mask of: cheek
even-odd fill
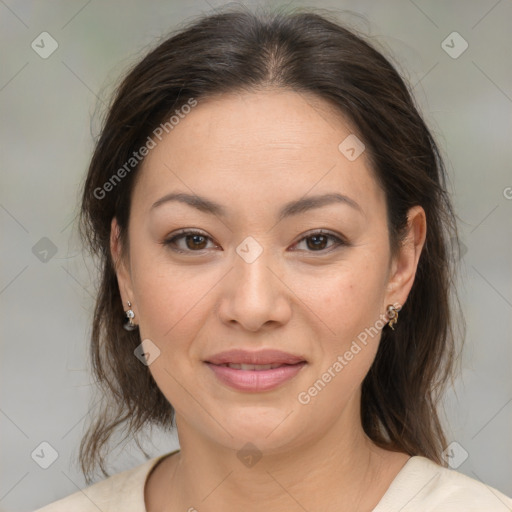
[[[333,273],[320,279],[313,279],[307,283],[307,302],[311,304],[311,308],[328,329],[338,344],[346,343],[348,339],[356,335],[362,330],[373,325],[381,313],[382,279],[378,265],[374,264],[350,265],[339,266]]]
[[[150,340],[155,345],[148,345],[158,356],[154,358],[148,368],[158,387],[170,403],[179,409],[186,407],[193,387],[187,384],[193,382],[194,370],[191,352],[194,347],[192,343],[201,324],[200,319],[208,305],[207,300],[198,300],[204,295],[198,287],[206,284],[189,279],[176,269],[163,262],[151,265],[145,264],[145,257],[133,260],[132,271],[134,287],[136,295],[139,318],[139,329],[141,340]]]
[[[161,347],[165,345],[169,339],[183,339],[178,335],[186,326],[190,326],[201,307],[201,303],[197,301],[201,295],[199,287],[208,286],[204,283],[200,283],[197,277],[188,279],[185,273],[177,267],[173,267],[160,255],[154,252],[163,250],[157,248],[153,253],[149,251],[140,251],[132,256],[132,280],[135,294],[137,298],[137,311],[139,318],[141,336],[152,339]]]
[[[308,287],[311,291],[307,298],[319,318],[318,326],[325,335],[318,337],[319,344],[318,349],[319,363],[315,369],[316,377],[319,381],[317,387],[322,390],[318,395],[318,405],[326,406],[330,402],[335,403],[333,414],[335,415],[356,389],[360,386],[373,362],[378,348],[382,329],[385,324],[382,317],[382,279],[379,264],[363,264],[361,259],[357,265],[347,265],[338,269],[331,277]]]
[[[298,398],[300,404],[306,404],[312,416],[334,421],[360,386],[372,365],[379,345],[382,329],[385,324],[382,318],[379,284],[380,275],[370,268],[365,268],[364,279],[353,271],[338,272],[337,277],[325,282],[323,288],[318,287],[310,296],[311,304],[321,306],[318,325],[323,335],[318,335],[318,362],[314,369],[314,377]]]

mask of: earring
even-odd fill
[[[132,309],[131,308],[131,302],[127,300],[127,304],[130,309],[126,310],[125,312],[127,320],[123,325],[124,329],[128,331],[132,331],[136,329],[137,325],[133,323],[132,319],[133,319],[135,315]]]
[[[401,306],[395,307],[395,306],[391,304],[387,306],[387,312],[388,318],[391,320],[388,322],[389,328],[390,326],[393,331],[394,329],[393,325],[397,323],[398,317],[398,312],[401,308]]]

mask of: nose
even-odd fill
[[[235,254],[234,267],[224,280],[218,311],[220,318],[223,322],[232,326],[237,325],[246,330],[253,332],[268,328],[274,328],[287,323],[291,316],[290,290],[279,276],[279,267],[276,262],[267,257],[265,251],[254,261],[249,262]]]

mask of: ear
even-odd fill
[[[114,217],[111,222],[110,241],[110,250],[116,273],[121,297],[123,304],[123,309],[127,309],[127,301],[130,301],[134,306],[134,296],[131,279],[131,275],[127,261],[128,258],[123,257],[121,250],[121,243],[119,237],[120,233],[120,229],[116,218]]]
[[[394,259],[391,266],[390,278],[387,287],[386,299],[384,309],[389,304],[393,304],[397,303],[403,306],[406,301],[413,284],[416,273],[418,263],[426,238],[426,216],[424,210],[421,206],[413,206],[408,213],[408,224],[406,236],[397,256]]]

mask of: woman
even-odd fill
[[[447,442],[435,407],[457,356],[452,302],[454,266],[449,241],[458,238],[455,218],[445,184],[445,171],[437,148],[405,85],[391,64],[365,41],[327,17],[310,12],[254,14],[240,9],[202,18],[160,44],[126,75],[110,108],[85,181],[81,217],[82,235],[101,263],[102,277],[93,323],[92,352],[95,373],[105,392],[103,409],[82,441],[80,457],[87,478],[98,464],[108,478],[39,510],[46,512],[99,510],[167,511],[282,510],[332,511],[511,510],[512,500],[500,492],[445,466]],[[116,427],[127,422],[131,435],[150,423],[179,433],[180,450],[156,457],[131,470],[111,476],[105,471],[103,452]]]

